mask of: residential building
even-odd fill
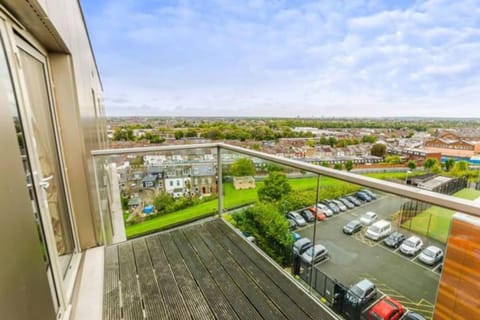
[[[445,156],[450,157],[469,158],[476,155],[480,154],[480,141],[477,141],[458,139],[433,138],[425,142],[425,150],[429,151],[438,152]]]

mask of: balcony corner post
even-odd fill
[[[217,185],[218,205],[218,212],[219,218],[221,218],[223,211],[223,186],[222,167],[221,150],[221,146],[217,144]]]

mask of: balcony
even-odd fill
[[[473,230],[479,225],[480,205],[468,199],[478,197],[477,192],[454,180],[447,195],[403,185],[406,178],[398,174],[397,183],[314,165],[219,143],[211,144],[103,150],[93,152],[99,211],[97,222],[105,245],[104,260],[103,315],[103,319],[183,318],[279,318],[364,319],[373,310],[375,303],[388,296],[399,301],[405,309],[422,315],[427,319],[447,319],[450,311],[444,307],[453,299],[457,299],[460,306],[468,305],[468,300],[459,300],[461,293],[450,283],[458,281],[468,285],[469,299],[477,299],[479,284],[473,279],[480,262],[469,251],[469,246],[475,242]],[[365,186],[376,193],[377,200],[363,201],[356,207],[342,209],[323,220],[316,220],[296,230],[297,235],[311,240],[314,245],[324,245],[329,253],[326,259],[309,263],[278,248],[266,245],[271,239],[244,223],[242,214],[257,202],[257,189],[265,185],[269,172],[279,170],[292,185],[292,194],[303,199],[297,203],[295,197],[264,201],[282,215],[293,210],[299,212],[327,198],[336,198],[352,194]],[[442,266],[438,260],[431,265],[421,262],[418,250],[412,255],[402,254],[398,248],[389,248],[381,240],[373,240],[367,236],[367,224],[359,233],[344,235],[341,228],[350,221],[361,217],[367,211],[376,211],[379,220],[386,220],[393,228],[406,236],[418,236],[423,242],[422,250],[431,245],[441,248],[445,254]],[[157,217],[133,208],[126,216],[119,198],[126,189],[140,198],[143,208],[152,202],[153,197],[143,197],[141,192],[167,192],[173,197],[190,199],[194,205],[171,212],[157,210]],[[250,159],[255,167],[254,190],[235,190],[230,176],[232,163],[241,158]],[[348,304],[348,289],[364,277],[376,285],[374,299],[363,304]],[[151,162],[133,165],[128,169],[136,183],[122,177],[118,169],[124,159],[134,160],[141,158]],[[468,270],[472,277],[469,281],[460,279],[458,270]],[[164,179],[142,179],[149,174],[149,170],[157,170],[156,176]],[[258,238],[255,245],[246,237],[251,233]],[[86,304],[80,299],[76,310],[81,311]],[[82,282],[89,283],[89,275],[83,274]],[[199,170],[208,163],[211,169]],[[476,310],[467,310],[474,317]]]

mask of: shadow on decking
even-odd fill
[[[283,319],[333,319],[333,317],[254,249],[221,220],[209,222],[122,243],[117,245],[106,247],[105,258],[104,299],[103,318],[107,320],[114,319]]]

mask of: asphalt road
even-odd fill
[[[394,213],[399,210],[401,204],[408,200],[392,195],[382,195],[379,199],[334,216],[325,221],[317,223],[316,241],[324,245],[329,251],[330,260],[319,264],[318,268],[329,276],[336,279],[348,287],[362,279],[367,278],[374,282],[381,292],[398,300],[405,306],[430,318],[433,310],[439,279],[439,274],[436,267],[428,267],[419,262],[415,258],[403,256],[398,250],[389,249],[380,242],[376,242],[366,239],[363,235],[362,231],[353,236],[343,235],[342,228],[348,221],[358,218],[367,211],[374,211],[379,215],[379,219],[388,219]],[[301,236],[313,239],[313,224],[297,231]],[[434,244],[429,239],[423,238],[425,245]],[[405,235],[410,233],[401,230]]]

